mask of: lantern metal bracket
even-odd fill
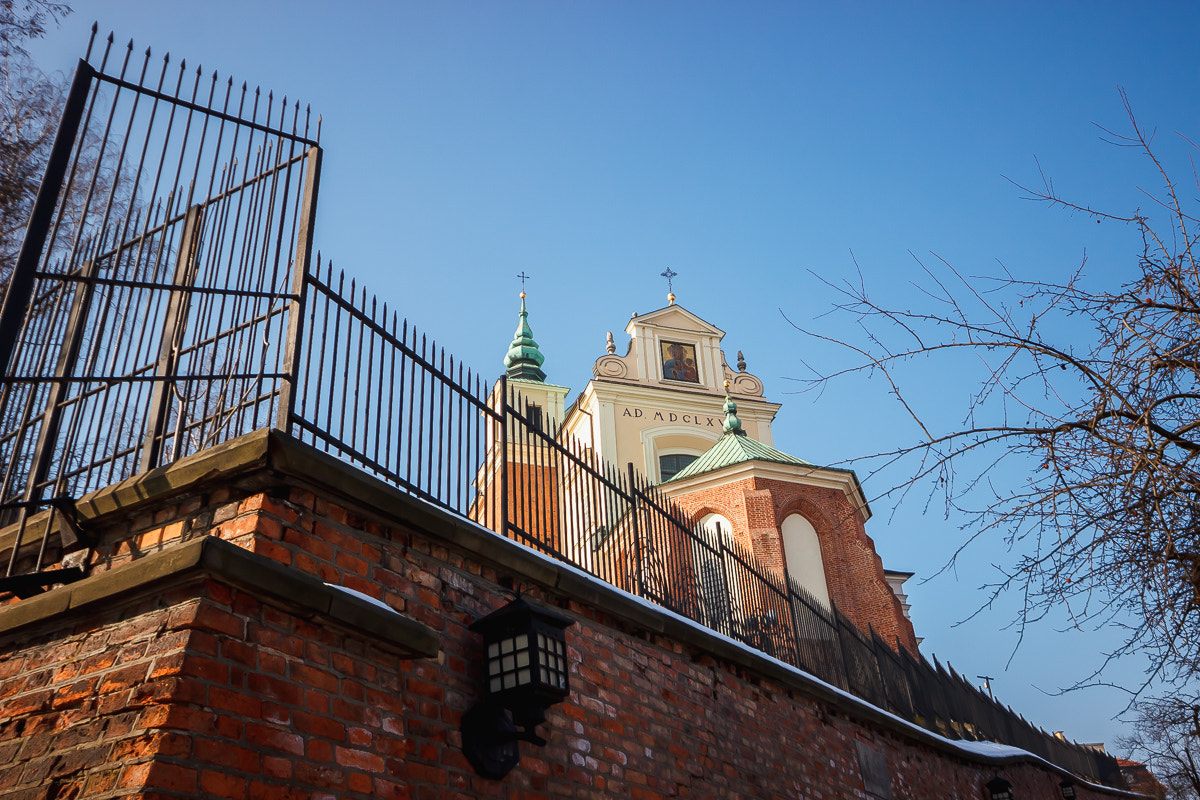
[[[536,725],[545,720],[544,710],[531,716],[527,714],[516,722],[504,707],[494,702],[485,701],[475,704],[464,716],[461,725],[463,753],[477,773],[484,777],[498,780],[504,778],[520,761],[518,741],[526,741],[537,746],[546,746],[547,740],[536,733]]]

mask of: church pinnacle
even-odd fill
[[[544,362],[544,356],[540,351],[528,323],[528,315],[525,303],[526,294],[523,290],[520,294],[521,302],[518,325],[504,361],[507,377],[541,383],[545,381],[546,376],[541,367]]]
[[[736,415],[737,407],[729,393],[729,381],[725,381],[724,386],[726,393],[723,409],[726,416],[723,425],[723,432],[730,433],[739,436],[745,436],[747,435],[742,428],[740,419]]]

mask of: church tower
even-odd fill
[[[672,292],[665,307],[631,318],[625,329],[630,341],[621,356],[610,332],[589,382],[568,408],[568,388],[546,382],[545,358],[532,334],[523,291],[517,327],[504,359],[505,379],[497,383],[488,402],[498,418],[507,413],[509,425],[491,424],[487,460],[478,477],[477,521],[508,525],[502,532],[537,548],[588,565],[596,558],[620,564],[636,550],[636,514],[605,497],[587,478],[587,470],[622,476],[628,471],[646,476],[656,497],[675,506],[706,544],[682,530],[660,542],[662,560],[674,573],[658,577],[663,586],[718,599],[712,613],[736,616],[741,628],[773,624],[779,615],[755,598],[738,597],[736,583],[714,571],[713,553],[719,551],[753,564],[781,587],[794,586],[815,615],[826,616],[835,608],[864,632],[875,631],[888,643],[916,652],[917,644],[901,588],[907,573],[886,572],[865,527],[871,512],[853,471],[817,466],[773,447],[771,425],[781,406],[764,398],[762,381],[748,371],[741,351],[731,369],[722,348],[725,332],[675,302]]]
[[[764,398],[763,382],[750,372],[740,350],[733,369],[722,348],[725,332],[677,303],[672,291],[664,308],[632,317],[625,329],[630,341],[621,356],[610,332],[605,353],[595,361],[592,378],[569,410],[562,426],[601,458],[622,468],[630,463],[686,514],[688,521],[724,538],[782,580],[798,585],[823,610],[838,609],[865,632],[873,630],[887,641],[916,651],[917,642],[900,587],[906,573],[886,572],[865,527],[871,513],[855,474],[849,470],[817,466],[774,448],[771,425],[781,406]],[[707,581],[697,570],[694,580]]]
[[[503,534],[506,517],[501,507],[502,498],[506,499],[508,521],[520,532],[526,544],[537,544],[552,553],[561,553],[562,541],[561,519],[562,509],[560,469],[550,444],[562,422],[568,388],[545,382],[544,357],[529,325],[525,293],[521,291],[517,328],[503,360],[505,378],[495,383],[487,404],[497,417],[489,416],[486,428],[487,453],[476,479],[477,497],[470,514],[472,519]],[[510,422],[503,431],[495,421],[506,414]]]
[[[517,409],[534,427],[545,430],[556,428],[562,421],[569,388],[547,383],[545,373],[542,369],[545,358],[533,336],[528,320],[526,305],[526,293],[521,291],[518,323],[513,339],[503,360],[510,396],[510,402],[515,402]]]

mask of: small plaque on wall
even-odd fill
[[[865,790],[868,794],[883,800],[893,800],[888,769],[886,759],[881,752],[861,741],[856,741],[858,759]]]

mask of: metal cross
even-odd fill
[[[521,279],[522,286],[521,288],[522,292],[524,291],[525,281],[531,277],[531,276],[526,275],[523,271],[516,276]]]
[[[663,277],[667,278],[668,282],[668,289],[669,293],[673,291],[672,283],[672,279],[679,274],[673,271],[668,267],[664,272],[660,273]]]

